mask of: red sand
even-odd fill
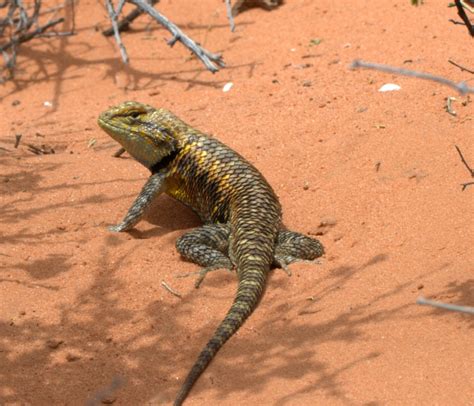
[[[200,223],[191,211],[165,196],[160,198],[151,214],[129,234],[111,234],[106,227],[122,218],[147,177],[147,171],[133,160],[110,157],[118,146],[95,125],[98,114],[119,101],[136,100],[171,109],[190,124],[217,137],[249,159],[263,172],[280,197],[287,227],[320,237],[327,253],[321,265],[294,264],[291,279],[279,270],[272,273],[261,305],[236,336],[228,342],[191,392],[186,405],[474,405],[474,317],[415,305],[418,295],[471,306],[474,302],[473,255],[473,186],[462,192],[459,184],[472,180],[453,146],[457,144],[474,167],[473,131],[474,103],[435,83],[370,71],[350,71],[347,66],[356,58],[431,72],[473,85],[473,76],[448,63],[448,58],[473,69],[472,41],[465,28],[448,21],[458,17],[445,1],[428,1],[417,9],[407,0],[375,5],[373,1],[348,2],[289,0],[271,13],[255,7],[238,16],[236,33],[230,33],[223,2],[207,0],[192,2],[162,0],[158,8],[210,51],[222,51],[228,67],[213,76],[178,43],[172,50],[165,45],[169,34],[145,17],[133,23],[133,30],[123,35],[132,62],[124,68],[113,40],[102,36],[94,26],[107,27],[107,16],[98,2],[82,1],[77,8],[78,36],[31,41],[21,48],[16,81],[1,87],[0,148],[0,405],[80,405],[114,385],[120,387],[105,399],[117,405],[170,404],[197,355],[229,307],[236,288],[235,276],[224,271],[211,274],[197,291],[191,278],[175,279],[176,274],[198,270],[195,265],[182,261],[173,246],[177,236]],[[37,156],[28,151],[27,144],[53,146],[57,154]],[[457,117],[447,113],[444,107],[447,96],[456,96]],[[386,82],[401,85],[399,92],[380,93],[376,90]],[[163,280],[183,295],[180,300],[161,286]],[[12,148],[16,133],[24,135],[19,149]],[[225,94],[221,87],[230,80],[235,86]],[[323,39],[319,45],[310,45],[315,38]]]

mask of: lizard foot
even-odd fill
[[[129,229],[121,223],[120,224],[114,225],[109,226],[108,229],[109,231],[114,232],[121,232],[126,231]]]
[[[288,265],[294,263],[298,262],[299,263],[315,264],[319,264],[323,263],[318,259],[310,260],[301,259],[297,258],[292,258],[291,261],[288,261],[288,258],[283,258],[275,257],[274,260],[273,265],[277,268],[282,269],[288,276],[292,276],[292,273]]]

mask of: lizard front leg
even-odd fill
[[[115,232],[120,232],[129,230],[135,226],[141,219],[153,200],[163,191],[166,177],[166,173],[162,172],[157,172],[150,176],[124,218],[121,223],[109,227],[109,230]]]

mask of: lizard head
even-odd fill
[[[120,104],[104,112],[98,117],[98,125],[114,139],[121,144],[126,151],[144,166],[150,169],[164,158],[172,153],[176,149],[177,141],[168,127],[166,117],[172,113],[162,110],[158,110],[148,105],[136,102],[129,101]]]

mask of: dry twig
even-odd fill
[[[468,306],[463,306],[450,304],[431,300],[426,299],[422,297],[419,297],[416,302],[417,304],[422,305],[427,305],[447,310],[461,312],[465,313],[472,314],[474,315],[474,307]]]
[[[182,295],[178,292],[173,289],[164,281],[162,281],[161,284],[166,290],[175,296],[179,298],[182,298]]]
[[[122,60],[126,65],[129,61],[128,55],[125,47],[121,39],[121,38],[118,26],[118,16],[121,12],[124,6],[125,0],[119,0],[119,4],[115,10],[112,3],[112,0],[106,0],[106,7],[110,18],[115,39],[120,51]]]
[[[176,42],[180,42],[198,57],[208,69],[213,73],[217,72],[219,68],[225,66],[221,55],[209,52],[181,31],[177,26],[152,6],[159,0],[152,1],[142,0],[120,0],[119,5],[115,11],[110,0],[106,0],[107,8],[112,25],[112,28],[104,31],[103,34],[107,36],[113,33],[116,41],[120,49],[124,63],[128,63],[128,57],[120,36],[119,31],[129,27],[130,22],[141,14],[146,13],[167,29],[174,36],[167,42],[171,48]],[[125,1],[135,5],[137,9],[130,13],[122,20],[118,21],[118,16],[122,10],[122,6]]]
[[[227,16],[229,20],[231,32],[234,32],[235,28],[235,25],[233,17],[233,13],[232,9],[231,0],[225,0],[227,15]]]
[[[459,155],[462,162],[470,173],[471,177],[474,177],[474,171],[469,165],[465,159],[460,149],[456,144],[455,147]],[[461,183],[463,192],[469,185],[473,185],[474,183],[474,182]]]
[[[469,73],[474,74],[474,71],[466,68],[462,66],[451,60],[448,60],[449,63],[461,69],[461,71],[465,71]]]
[[[354,60],[350,66],[350,68],[354,69],[361,68],[377,70],[389,73],[391,73],[419,78],[421,79],[434,81],[456,89],[460,94],[474,93],[474,88],[467,85],[466,82],[462,82],[456,83],[450,80],[443,77],[434,75],[427,73],[405,69],[394,67],[387,65],[380,64],[362,61],[360,60]]]

